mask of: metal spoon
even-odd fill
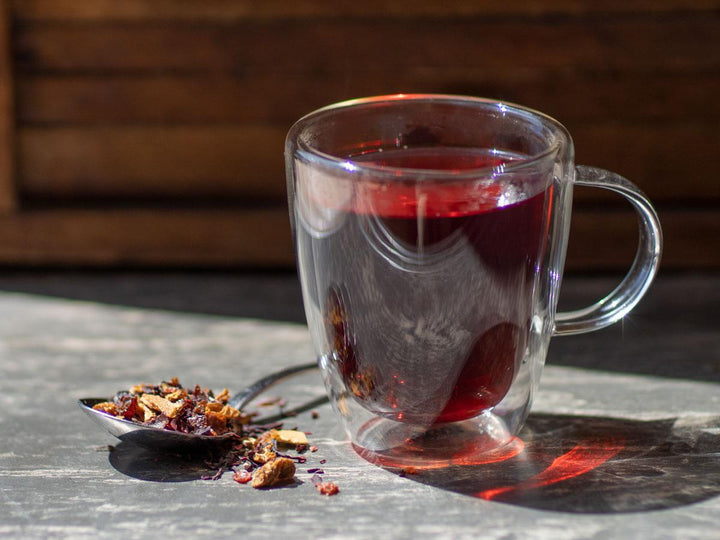
[[[109,415],[92,408],[95,404],[108,401],[108,398],[80,398],[78,403],[82,410],[92,419],[114,436],[123,441],[128,441],[154,450],[171,451],[190,451],[205,450],[234,439],[234,434],[230,433],[215,436],[188,434],[145,425]],[[254,398],[271,386],[295,374],[317,368],[317,363],[312,363],[290,367],[266,376],[233,395],[227,403],[233,407],[240,410]]]

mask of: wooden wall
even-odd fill
[[[353,97],[398,92],[460,93],[505,99],[543,110],[563,122],[575,136],[578,162],[615,170],[639,184],[659,209],[666,237],[665,268],[720,268],[720,2],[693,0],[519,0],[511,3],[482,0],[311,1],[307,0],[0,0],[0,264],[49,265],[227,267],[239,266],[290,267],[294,264],[286,207],[282,148],[286,130],[297,117],[324,104]],[[629,264],[636,245],[635,218],[626,203],[594,190],[577,190],[568,266],[583,270],[622,269]]]

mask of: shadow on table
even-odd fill
[[[72,270],[62,271],[37,271],[8,271],[0,274],[0,291],[12,292],[138,308],[235,317],[253,318],[304,324],[305,319],[298,277],[291,271],[164,271],[89,271]]]
[[[216,480],[228,472],[232,478],[231,470],[222,464],[222,454],[213,455],[185,454],[187,455],[157,452],[129,442],[120,442],[110,453],[109,461],[114,468],[127,476],[148,482],[175,483],[202,480]],[[304,482],[296,478],[291,482],[278,487],[284,489],[292,489],[301,486]]]
[[[185,482],[210,478],[216,474],[219,468],[211,457],[190,454],[186,455],[156,452],[130,442],[121,442],[110,452],[109,459],[111,465],[120,472],[130,477],[145,481],[158,482]]]
[[[524,451],[504,462],[469,466],[454,466],[442,469],[393,471],[417,482],[470,496],[529,508],[576,513],[619,513],[666,509],[698,502],[720,495],[720,417],[684,418],[645,422],[605,418],[535,414],[530,416],[521,437],[525,446]]]

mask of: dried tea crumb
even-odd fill
[[[241,484],[247,484],[252,480],[253,476],[251,472],[242,468],[241,470],[235,471],[233,475],[233,480]]]
[[[318,491],[321,495],[331,496],[339,493],[339,487],[335,484],[331,482],[320,482],[316,487]]]
[[[315,474],[311,480],[313,484],[316,488],[319,493],[323,495],[329,496],[336,495],[339,491],[339,487],[335,483],[323,481],[319,475]]]

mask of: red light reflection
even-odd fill
[[[595,469],[612,458],[624,449],[625,439],[615,439],[580,441],[569,451],[554,459],[548,467],[538,474],[517,484],[496,488],[488,489],[474,494],[474,496],[487,500],[492,500],[499,496],[507,493],[540,488],[554,484],[583,475]]]

